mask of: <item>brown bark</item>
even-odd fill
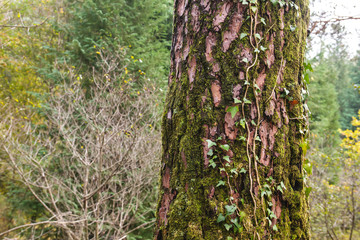
[[[266,1],[253,1],[244,5],[244,1],[218,0],[175,0],[175,7],[173,43],[171,54],[171,70],[163,124],[163,155],[155,239],[309,239],[307,200],[304,193],[302,144],[307,125],[307,114],[303,107],[302,92],[306,90],[302,77],[305,42],[309,13],[307,0],[290,1],[283,6]]]

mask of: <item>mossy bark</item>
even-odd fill
[[[158,202],[155,239],[309,239],[309,224],[303,172],[303,153],[302,146],[307,119],[302,93],[305,89],[302,77],[304,55],[309,15],[308,0],[290,1],[283,6],[266,1],[246,5],[234,0],[175,0],[175,9],[173,43],[171,54],[171,70],[162,126],[162,140],[163,148],[159,203]],[[235,224],[227,231],[225,224],[232,225],[232,220],[237,218],[241,228],[235,233]],[[227,217],[226,206],[236,206],[236,212]],[[224,221],[217,221],[220,215],[226,216]],[[207,140],[217,145],[209,147]],[[228,144],[229,150],[220,148]]]

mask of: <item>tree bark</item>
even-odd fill
[[[307,115],[304,97],[306,86],[303,79],[303,62],[309,17],[308,0],[282,1],[236,0],[175,0],[175,8],[173,42],[171,54],[171,69],[162,127],[163,153],[155,239],[309,239],[308,203],[305,193],[303,164]]]

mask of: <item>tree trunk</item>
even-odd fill
[[[162,140],[163,148],[159,204],[158,202],[155,239],[227,239],[309,239],[308,207],[304,184],[303,163],[307,117],[304,101],[306,86],[303,80],[303,62],[309,17],[308,0],[282,1],[236,0],[175,0],[174,30],[171,57],[171,71],[162,128],[163,132]]]

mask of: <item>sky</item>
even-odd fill
[[[339,16],[355,16],[360,17],[360,0],[315,0],[311,7],[311,12],[320,12],[325,11],[327,16],[326,15],[326,19],[333,18]],[[355,51],[360,49],[360,20],[348,20],[340,22],[345,28],[348,33],[345,38],[346,39],[346,43],[349,47],[350,51],[356,52]]]

